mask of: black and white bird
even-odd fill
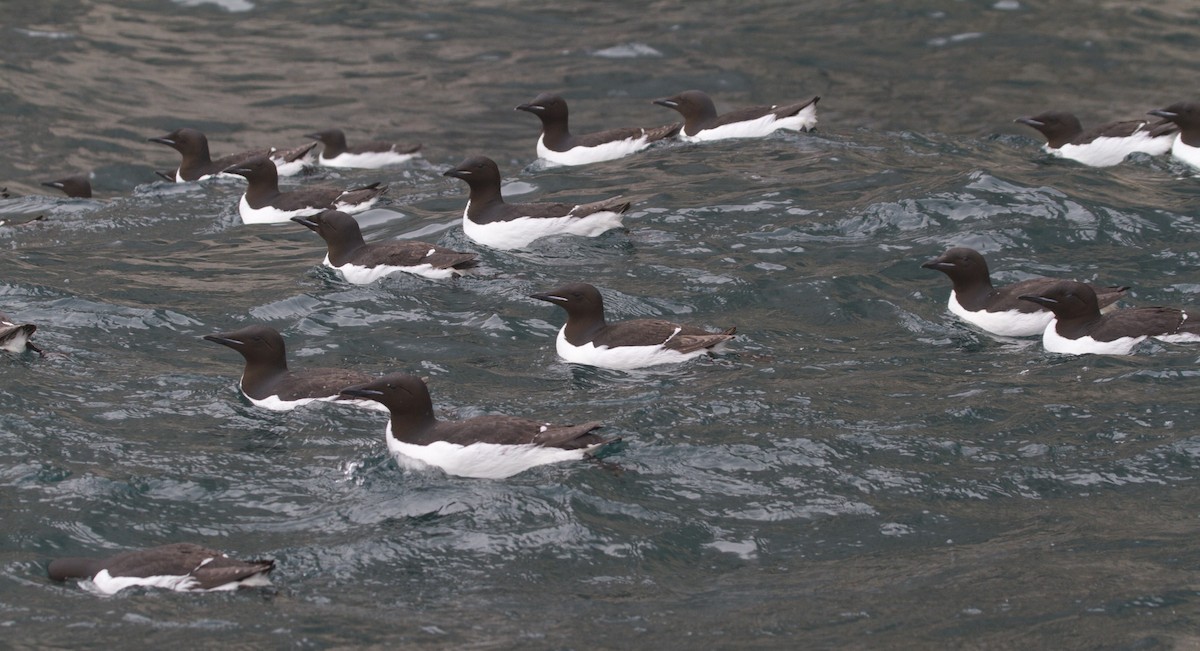
[[[376,169],[409,161],[420,155],[421,144],[410,145],[377,141],[363,142],[349,147],[343,130],[332,128],[306,135],[315,139],[323,145],[323,150],[317,160],[320,165],[329,167],[344,168]]]
[[[1179,102],[1162,109],[1151,110],[1149,114],[1168,120],[1178,126],[1180,130],[1178,136],[1174,139],[1170,150],[1174,158],[1194,168],[1200,168],[1200,103],[1188,102]]]
[[[226,168],[226,173],[239,175],[247,179],[248,185],[239,202],[239,213],[244,224],[282,223],[290,221],[292,217],[314,215],[330,208],[351,214],[365,211],[374,205],[388,188],[379,183],[348,189],[340,189],[329,187],[305,187],[290,191],[280,191],[275,166],[266,157],[258,156]]]
[[[1168,153],[1179,131],[1178,127],[1167,120],[1160,120],[1153,123],[1143,120],[1109,122],[1085,131],[1077,117],[1071,113],[1052,111],[1033,116],[1018,118],[1014,121],[1033,127],[1048,140],[1043,148],[1047,153],[1095,167],[1118,165],[1130,154],[1137,152],[1156,155]]]
[[[37,330],[37,326],[31,323],[18,323],[5,314],[0,312],[0,350],[17,353],[29,350],[45,356],[44,352],[29,340]]]
[[[567,312],[567,321],[558,334],[555,346],[560,357],[569,362],[613,369],[626,370],[664,364],[674,364],[715,351],[735,336],[736,328],[730,328],[720,333],[713,333],[700,328],[657,319],[640,319],[609,323],[605,319],[602,295],[594,286],[586,283],[570,283],[549,292],[534,294],[530,297],[558,305]]]
[[[92,198],[92,187],[90,181],[89,176],[85,174],[79,174],[52,181],[42,182],[43,186],[55,188],[63,192],[67,197],[74,198]]]
[[[348,385],[368,381],[372,376],[354,370],[329,368],[288,369],[284,339],[275,329],[265,325],[255,324],[227,333],[205,335],[203,339],[224,345],[239,352],[245,359],[244,371],[239,381],[239,388],[245,397],[256,406],[274,411],[288,411],[313,402],[328,402],[377,410],[382,410],[378,403],[368,400],[349,400],[340,394],[340,390]]]
[[[568,126],[568,109],[566,101],[560,96],[549,93],[541,93],[529,103],[519,105],[514,109],[528,112],[537,116],[542,124],[542,131],[537,143],[537,152],[539,157],[552,163],[565,166],[582,165],[621,158],[645,149],[653,143],[677,134],[681,125],[677,124],[647,128],[618,128],[576,136],[571,133]]]
[[[384,276],[399,272],[409,273],[435,279],[442,279],[465,274],[478,265],[476,254],[456,251],[416,240],[393,240],[366,244],[357,220],[343,212],[328,210],[312,216],[291,218],[296,222],[305,226],[320,236],[327,244],[327,254],[322,264],[339,271],[347,281],[356,284],[367,284]]]
[[[245,151],[225,156],[215,160],[211,158],[207,137],[200,131],[189,128],[181,128],[163,136],[148,139],[149,141],[170,146],[181,154],[181,164],[174,173],[174,179],[177,183],[205,180],[222,174],[228,167],[259,156],[265,156],[275,164],[278,176],[290,176],[300,173],[305,167],[308,154],[316,147],[316,142],[289,149],[265,149]]]
[[[468,159],[443,174],[465,180],[470,188],[469,199],[463,215],[463,226],[465,234],[478,243],[497,249],[514,249],[523,247],[540,238],[558,234],[572,234],[593,238],[622,225],[622,216],[630,207],[630,202],[617,198],[578,205],[562,203],[506,203],[501,196],[501,178],[496,162],[486,157],[479,156]]]
[[[49,577],[53,580],[83,579],[90,582],[97,592],[110,595],[132,586],[155,587],[178,591],[223,591],[246,587],[258,587],[271,585],[267,574],[274,569],[274,560],[241,561],[229,558],[224,553],[191,543],[175,543],[147,549],[126,552],[105,558],[64,558],[51,561],[48,566]]]
[[[1020,300],[1024,294],[1035,294],[1056,283],[1058,279],[1034,278],[998,288],[992,285],[987,263],[981,254],[967,247],[953,247],[936,258],[923,263],[921,267],[944,272],[954,284],[948,303],[948,310],[963,320],[995,335],[1013,337],[1032,336],[1042,334],[1053,317],[1051,312],[1031,302]],[[1100,305],[1109,307],[1124,295],[1128,287],[1096,287],[1100,294]]]
[[[689,90],[670,97],[653,100],[654,104],[670,108],[680,113],[685,121],[678,138],[688,142],[697,142],[727,139],[763,137],[781,129],[797,131],[811,131],[817,124],[816,108],[820,97],[815,97],[809,100],[786,105],[756,106],[743,108],[719,115],[711,98],[702,91]]]
[[[1022,295],[1021,299],[1035,303],[1053,312],[1054,317],[1043,333],[1043,345],[1047,351],[1056,353],[1125,355],[1132,354],[1136,345],[1151,337],[1170,343],[1200,343],[1200,320],[1189,319],[1188,311],[1168,307],[1141,307],[1117,310],[1101,315],[1096,294],[1089,285],[1072,281],[1060,281],[1036,294]]]
[[[390,416],[385,435],[389,451],[404,468],[421,469],[429,466],[436,467],[451,475],[476,478],[502,479],[536,466],[580,459],[619,439],[604,438],[593,432],[601,426],[597,421],[576,425],[555,425],[525,418],[501,415],[486,415],[460,421],[443,421],[436,419],[427,385],[417,376],[397,373],[366,383],[345,388],[342,392],[344,396],[377,400],[388,408]]]

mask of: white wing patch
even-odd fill
[[[344,212],[351,215],[365,211],[372,207],[380,198],[376,195],[367,200],[360,203],[346,203],[340,196],[334,203],[334,209]]]
[[[303,171],[307,165],[306,157],[302,157],[293,161],[289,162],[280,157],[271,156],[270,159],[276,165],[278,177],[284,177],[295,176]]]

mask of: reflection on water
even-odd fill
[[[953,244],[981,249],[1002,283],[1041,273],[1133,285],[1131,304],[1199,304],[1194,179],[1171,159],[1142,157],[1102,171],[1048,158],[1012,118],[1050,108],[1073,110],[1089,125],[1171,103],[1195,42],[1193,9],[1180,3],[1034,6],[1023,2],[606,4],[198,2],[130,3],[17,3],[4,30],[0,180],[20,196],[0,200],[0,218],[45,219],[0,229],[0,311],[41,325],[36,339],[51,357],[0,356],[0,502],[5,505],[0,619],[15,646],[102,644],[113,636],[145,635],[149,646],[204,639],[308,647],[396,642],[433,647],[680,647],[680,639],[760,647],[1127,646],[1190,641],[1195,488],[1194,348],[1155,343],[1130,358],[1064,358],[1043,353],[1037,340],[994,340],[946,315],[947,282],[918,264]],[[600,420],[625,441],[602,461],[537,468],[505,481],[485,482],[401,470],[386,456],[381,415],[333,408],[264,414],[237,396],[239,362],[199,337],[261,320],[283,331],[295,363],[427,376],[440,414],[454,419],[499,412],[566,421]],[[389,183],[386,205],[360,217],[367,240],[415,236],[481,255],[479,275],[440,283],[405,275],[352,287],[320,265],[324,246],[303,228],[240,225],[237,183],[165,184],[153,175],[178,159],[145,139],[186,124],[208,133],[214,154],[299,142],[316,127],[424,144],[424,160],[380,171],[319,171],[289,183]],[[570,100],[576,132],[670,120],[650,99],[695,87],[709,90],[722,109],[822,95],[819,132],[700,146],[665,144],[632,158],[579,168],[546,168],[534,161],[537,126],[511,108],[546,89]],[[658,316],[740,331],[727,355],[632,374],[574,367],[557,360],[552,342],[563,316],[527,295],[578,279],[603,289],[612,319]],[[108,601],[46,582],[40,561],[187,539],[278,562],[275,591],[249,595],[126,595]],[[497,159],[512,194],[526,201],[632,198],[626,233],[548,239],[526,252],[482,250],[461,233],[465,188],[440,172],[477,153]],[[92,170],[96,201],[41,196],[40,181]]]

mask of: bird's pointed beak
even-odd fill
[[[291,221],[302,225],[314,231],[318,229],[319,225],[315,222],[305,216],[297,216],[291,218]]]
[[[457,168],[453,168],[444,172],[443,176],[453,177],[463,179],[467,178],[471,173],[468,171]]]
[[[1013,122],[1025,124],[1032,127],[1037,128],[1045,125],[1044,123],[1035,119],[1031,117],[1018,117]]]
[[[1154,110],[1148,111],[1148,114],[1158,117],[1168,119],[1172,119],[1178,116],[1178,114],[1164,109],[1156,109]]]
[[[530,297],[539,300],[559,303],[568,301],[563,297],[550,293],[537,293],[535,294],[531,294]]]
[[[148,142],[152,142],[162,144],[173,147],[176,144],[174,140],[164,136],[160,137],[154,137],[148,138]]]
[[[923,268],[938,270],[942,270],[954,267],[954,265],[939,258],[935,258],[920,265]]]
[[[671,98],[661,98],[653,100],[652,99],[652,103],[658,105],[673,109],[678,107],[678,102]]]
[[[545,107],[537,104],[520,104],[513,109],[518,110],[534,113],[540,112],[545,110]]]

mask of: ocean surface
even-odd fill
[[[0,208],[0,312],[40,325],[35,340],[49,355],[0,353],[0,647],[112,648],[735,649],[1024,648],[1152,649],[1200,646],[1200,348],[1152,342],[1130,357],[1048,355],[1037,339],[997,339],[948,315],[949,280],[919,265],[955,244],[981,249],[1001,283],[1042,274],[1132,286],[1126,305],[1200,306],[1200,178],[1169,157],[1137,156],[1104,170],[1048,157],[1037,134],[1012,120],[1051,109],[1075,111],[1086,125],[1131,118],[1195,95],[1200,9],[1192,2],[970,1],[598,2],[189,0],[8,0],[0,32],[0,183],[13,194]],[[322,405],[279,414],[255,408],[237,393],[241,356],[200,337],[262,322],[283,332],[292,365],[412,372],[428,379],[438,413],[450,419],[500,412],[564,422],[600,420],[623,441],[599,460],[544,466],[500,481],[401,469],[384,448],[382,414]],[[239,182],[163,183],[153,172],[178,166],[175,151],[146,140],[184,125],[206,132],[214,154],[306,143],[305,133],[340,126],[351,142],[376,138],[423,143],[423,159],[384,170],[318,171],[284,185],[388,183],[385,202],[359,217],[368,240],[419,238],[480,254],[479,274],[447,282],[402,275],[355,287],[322,266],[322,242],[298,225],[243,226],[238,215]],[[709,92],[721,109],[821,97],[817,132],[699,145],[667,143],[621,161],[554,169],[536,161],[537,118],[512,108],[547,90],[568,98],[574,132],[671,123],[678,116],[650,101],[693,87]],[[527,295],[582,280],[602,289],[611,319],[657,316],[740,333],[726,355],[626,373],[567,365],[553,351],[563,311]],[[49,558],[105,554],[178,541],[203,543],[242,558],[275,558],[274,587],[215,595],[129,590],[108,598],[45,578]],[[634,202],[623,233],[548,239],[510,253],[475,245],[460,229],[467,186],[441,173],[473,154],[495,158],[514,201],[590,201],[623,194]],[[40,182],[91,172],[96,199],[65,199]]]

